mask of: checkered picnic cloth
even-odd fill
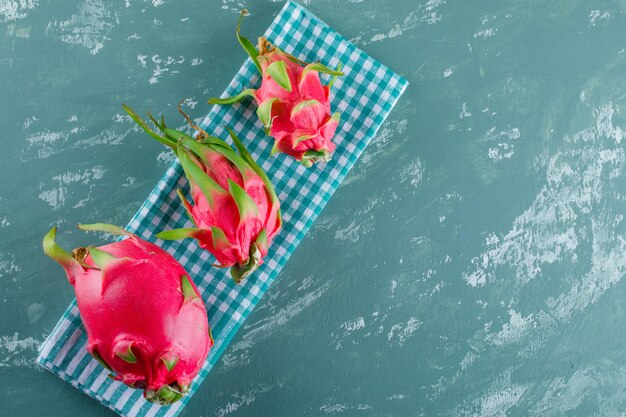
[[[215,344],[188,395],[182,400],[169,407],[150,403],[144,400],[141,390],[135,390],[107,377],[109,373],[88,354],[85,348],[87,340],[75,300],[69,307],[53,331],[41,347],[37,363],[123,416],[177,416],[227,347],[231,339],[274,280],[325,205],[383,122],[407,86],[405,80],[357,48],[303,7],[288,1],[264,35],[275,45],[307,62],[320,61],[333,69],[342,61],[345,75],[337,80],[333,87],[332,107],[341,112],[341,119],[334,142],[338,145],[331,162],[308,169],[285,155],[269,156],[273,140],[264,134],[255,112],[255,104],[249,99],[240,104],[213,107],[201,125],[206,131],[224,139],[227,135],[223,126],[230,126],[243,141],[274,184],[281,203],[284,224],[282,230],[274,239],[264,264],[240,285],[236,285],[225,270],[213,268],[211,255],[197,246],[196,241],[189,239],[171,242],[158,241],[154,235],[161,230],[191,226],[175,192],[179,188],[187,189],[187,182],[178,163],[171,166],[130,222],[127,229],[150,241],[155,241],[178,259],[193,278],[206,303]],[[250,87],[258,87],[260,77],[252,61],[248,58],[223,95],[229,96]]]

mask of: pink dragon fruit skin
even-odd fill
[[[276,140],[271,153],[282,152],[290,155],[307,167],[311,166],[316,162],[329,160],[335,148],[332,140],[338,125],[340,117],[339,113],[332,113],[330,103],[330,88],[337,77],[344,74],[339,71],[332,70],[319,63],[307,64],[275,47],[264,37],[259,38],[258,50],[244,37],[239,33],[242,18],[248,11],[243,10],[236,31],[238,39],[253,61],[262,75],[261,87],[256,90],[248,89],[235,96],[222,99],[214,98],[209,100],[209,104],[231,104],[248,96],[254,97],[258,105],[257,114],[267,133]],[[319,77],[320,73],[332,74],[334,78],[328,86],[323,85]]]
[[[167,406],[180,399],[188,390],[192,380],[199,372],[213,344],[205,307],[193,282],[182,266],[164,250],[116,226],[100,224],[78,226],[84,230],[96,230],[126,235],[127,239],[99,247],[76,248],[70,255],[55,243],[56,227],[44,237],[43,245],[45,253],[63,266],[75,291],[81,318],[87,333],[88,341],[87,349],[101,364],[112,372],[112,377],[134,388],[142,389],[147,400]]]
[[[164,135],[159,135],[150,129],[138,115],[128,107],[124,106],[129,115],[154,138],[172,148],[177,155],[190,184],[192,204],[179,192],[180,197],[195,227],[163,231],[156,236],[162,239],[196,238],[200,246],[214,255],[221,267],[229,267],[233,279],[239,283],[263,263],[263,259],[267,254],[269,245],[282,226],[279,202],[273,187],[266,174],[256,163],[237,137],[230,131],[231,137],[239,154],[234,151],[227,143],[217,138],[203,134],[201,138],[195,139],[182,132],[166,128],[163,121],[152,120]]]

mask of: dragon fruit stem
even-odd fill
[[[131,118],[133,120],[147,133],[153,138],[159,142],[171,148],[176,152],[177,143],[164,136],[161,136],[154,132],[140,116],[129,107],[124,104],[122,106]],[[157,127],[161,127],[158,124]]]
[[[239,42],[243,48],[248,54],[260,73],[262,73],[262,69],[258,61],[259,53],[250,40],[240,34],[240,29],[242,20],[248,13],[248,9],[243,9],[240,13],[240,15],[236,29],[236,35]]]
[[[269,43],[269,40],[263,36],[258,38],[258,47],[259,55],[262,55],[272,51],[274,47],[270,41]]]
[[[250,96],[251,97],[255,97],[255,89],[245,89],[240,93],[234,96],[222,98],[212,98],[208,100],[208,104],[214,105],[215,104],[221,105],[232,104],[240,101],[246,97]]]
[[[130,236],[133,234],[118,226],[109,224],[101,223],[95,223],[93,224],[81,224],[77,225],[77,229],[84,231],[96,231],[114,234],[117,235],[125,235]]]
[[[73,287],[75,283],[75,274],[82,272],[83,268],[78,261],[58,245],[55,241],[57,228],[55,226],[46,234],[43,240],[43,250],[45,254],[60,264],[66,272],[69,282]]]
[[[191,127],[198,132],[197,139],[197,140],[201,140],[208,137],[208,133],[194,123],[189,116],[189,115],[184,112],[181,107],[185,99],[184,99],[179,102],[178,106],[178,110],[180,114],[184,117],[190,126]]]
[[[181,228],[177,229],[173,229],[157,233],[156,237],[163,240],[177,240],[187,238],[196,238],[199,234],[203,232],[203,229],[195,228]]]
[[[328,85],[329,88],[333,88],[332,87],[338,78],[339,76],[343,76],[344,74],[345,73],[341,72],[342,67],[342,63],[340,61],[337,66],[336,72],[339,74],[334,74],[332,79],[331,80]]]

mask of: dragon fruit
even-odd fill
[[[308,168],[316,162],[329,160],[336,146],[332,141],[341,115],[337,112],[331,114],[330,97],[330,88],[338,77],[344,74],[338,70],[331,70],[319,62],[308,64],[275,47],[264,36],[258,39],[258,51],[248,39],[240,35],[241,22],[247,11],[243,9],[236,30],[236,36],[262,75],[261,85],[259,89],[247,89],[232,97],[226,98],[211,98],[208,104],[231,104],[251,95],[258,103],[257,114],[267,134],[275,139],[272,153],[281,152],[289,154]],[[320,73],[334,75],[328,86],[323,85],[320,79]]]
[[[167,128],[162,118],[160,122],[148,115],[163,135],[156,134],[133,110],[124,105],[125,110],[148,134],[160,142],[172,148],[178,157],[191,187],[192,206],[179,189],[178,193],[194,227],[164,231],[156,236],[162,239],[196,238],[201,247],[213,254],[219,263],[218,267],[229,267],[233,279],[238,283],[262,264],[272,240],[282,225],[279,202],[274,189],[265,172],[259,167],[234,133],[229,129],[230,135],[239,153],[234,152],[227,143],[202,131],[196,139],[182,132]]]
[[[87,351],[112,373],[112,377],[134,388],[144,389],[144,397],[151,402],[168,405],[180,399],[189,389],[190,384],[201,368],[213,344],[205,307],[192,280],[181,265],[164,250],[116,226],[100,224],[78,226],[81,230],[100,231],[128,236],[124,240],[98,247],[80,247],[68,253],[55,242],[56,226],[44,237],[43,246],[45,254],[60,263],[75,291],[80,315],[88,336]]]

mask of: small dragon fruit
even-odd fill
[[[269,245],[282,225],[279,202],[274,189],[266,174],[256,163],[241,142],[229,128],[230,135],[239,153],[235,152],[226,142],[208,135],[190,122],[193,127],[201,131],[197,140],[182,132],[167,128],[163,120],[159,123],[150,115],[151,120],[163,134],[162,136],[153,131],[134,111],[124,105],[124,109],[148,134],[160,142],[172,148],[178,157],[191,187],[192,206],[179,190],[178,194],[195,227],[163,231],[156,236],[162,239],[196,238],[200,246],[214,255],[221,267],[230,267],[231,277],[238,283],[263,263],[262,258],[267,255]]]
[[[213,344],[205,307],[193,282],[182,266],[164,250],[116,226],[100,224],[78,226],[81,230],[100,231],[129,236],[127,239],[99,247],[80,247],[69,254],[55,242],[56,226],[44,237],[43,246],[45,254],[60,263],[75,291],[81,318],[88,336],[87,351],[106,368],[113,372],[112,377],[134,388],[144,389],[144,397],[151,402],[168,405],[180,399],[188,390],[192,379],[198,374]]]
[[[220,99],[214,98],[209,100],[209,104],[232,104],[248,96],[254,97],[258,104],[257,114],[267,134],[276,139],[271,153],[282,152],[290,155],[307,167],[318,161],[329,161],[335,148],[332,140],[339,122],[340,116],[338,112],[331,114],[330,97],[330,88],[338,76],[344,75],[338,70],[332,70],[319,63],[308,64],[275,47],[264,37],[259,38],[258,51],[248,39],[240,35],[241,22],[247,11],[243,9],[236,30],[237,38],[263,76],[259,90],[247,89],[232,97]],[[334,76],[329,85],[324,87],[320,79],[319,73],[329,74]]]

